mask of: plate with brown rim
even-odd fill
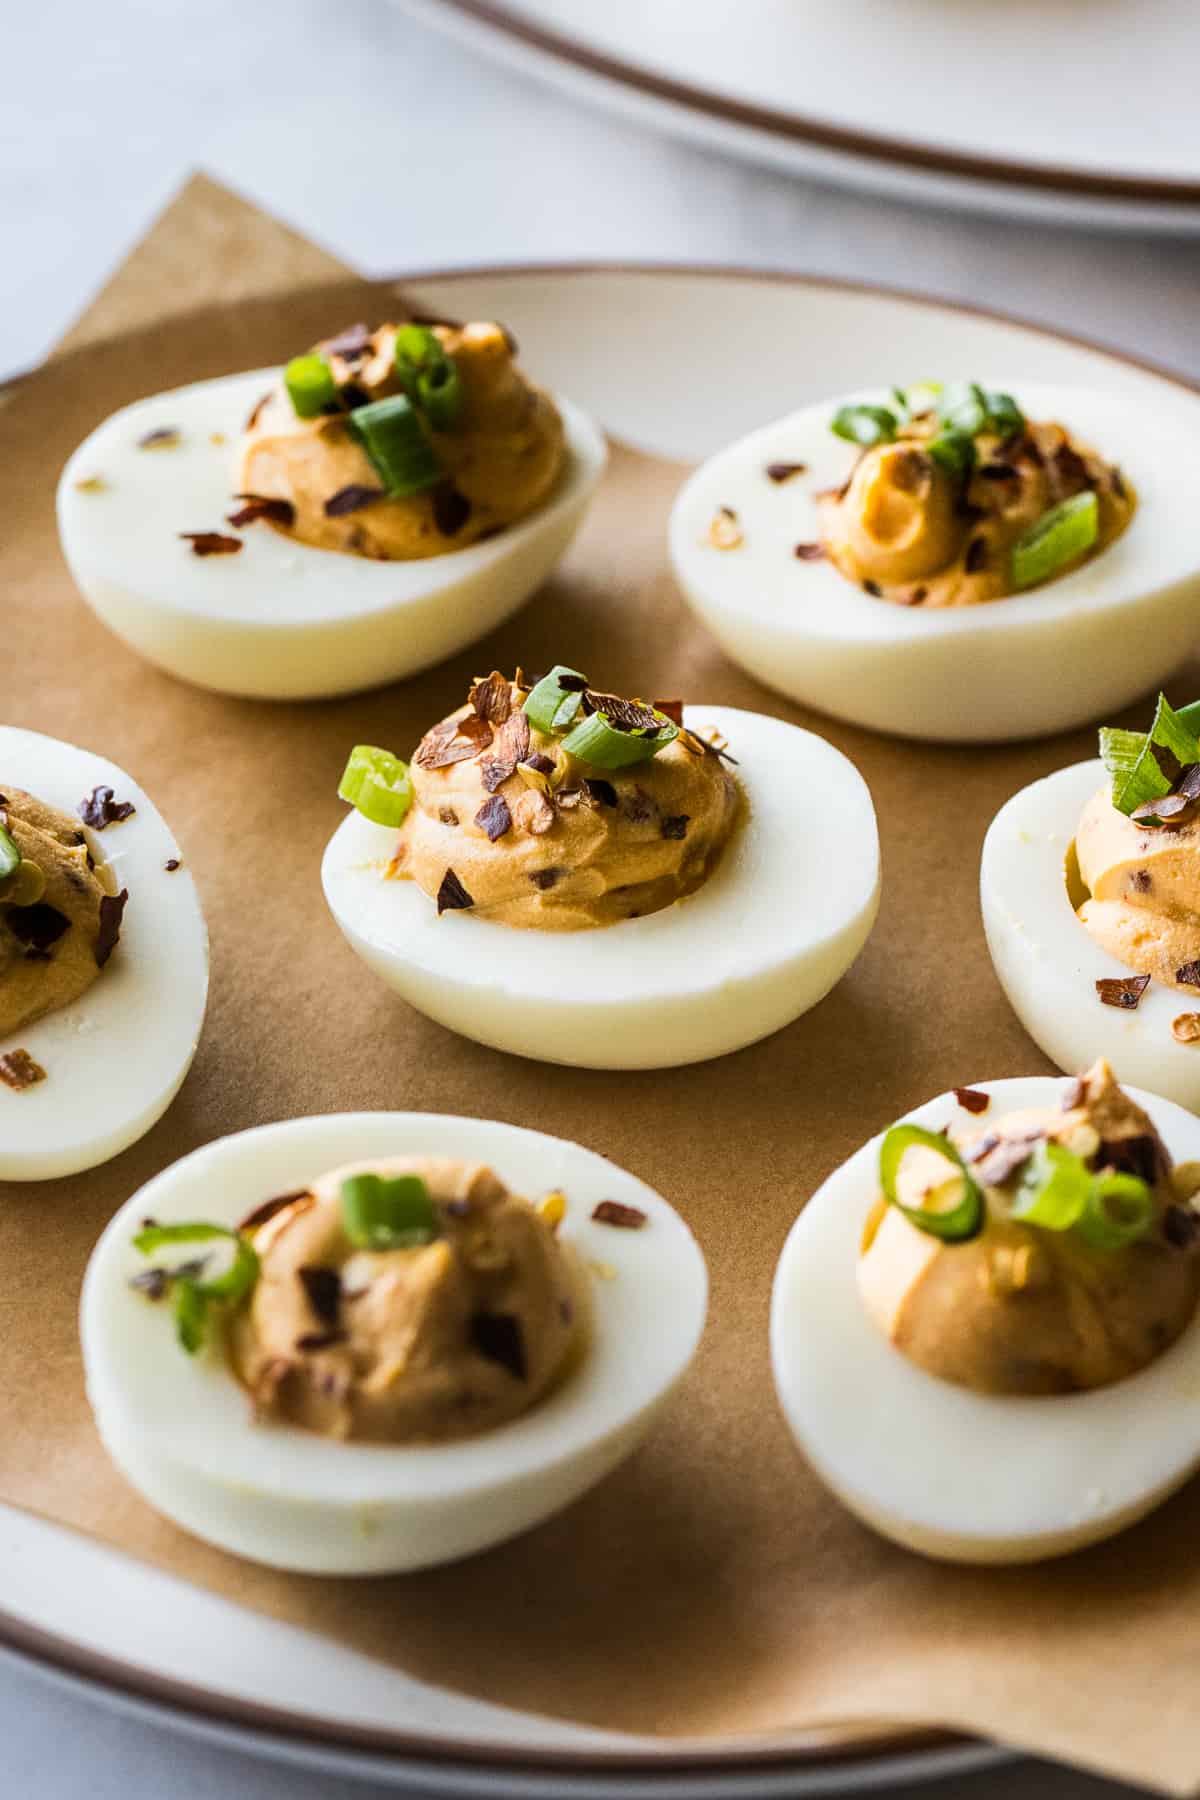
[[[511,1710],[419,1681],[320,1635],[255,1614],[30,1511],[0,1506],[0,1649],[63,1682],[134,1713],[319,1768],[367,1775],[409,1792],[636,1800],[637,1795],[758,1796],[849,1792],[981,1767],[1007,1753],[932,1729],[870,1724],[751,1737],[667,1738],[627,1735]],[[689,464],[789,407],[914,373],[969,379],[981,370],[1022,370],[1031,380],[1101,385],[1198,422],[1200,394],[1186,383],[1112,352],[1004,317],[908,294],[807,278],[705,269],[572,266],[404,276],[402,290],[417,312],[451,317],[498,316],[513,326],[530,367],[588,407],[625,443],[662,458]],[[348,283],[328,291],[329,317],[337,318],[354,286]],[[136,361],[136,345],[113,342],[96,353]],[[696,366],[722,371],[711,383],[689,377]],[[160,1148],[177,1154],[168,1118]]]

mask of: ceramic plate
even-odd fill
[[[998,1754],[985,1747],[909,1733],[737,1740],[647,1740],[591,1731],[505,1710],[427,1686],[328,1641],[257,1616],[36,1518],[0,1508],[0,1644],[46,1670],[139,1712],[322,1768],[366,1773],[405,1792],[598,1800],[686,1794],[691,1799],[846,1792],[971,1768]],[[682,270],[571,268],[473,272],[405,281],[416,309],[449,316],[500,316],[516,330],[527,359],[549,385],[565,387],[619,437],[653,452],[691,461],[781,412],[839,390],[888,382],[906,371],[969,378],[979,370],[1019,370],[1027,380],[1109,388],[1136,406],[1150,401],[1200,430],[1200,391],[1115,355],[1013,321],[912,296],[799,278]],[[723,368],[721,382],[697,383],[695,367]]]
[[[986,9],[945,0],[700,0],[683,10],[671,0],[399,0],[416,16],[533,73],[644,121],[682,132],[700,142],[815,177],[915,200],[1116,228],[1200,232],[1200,112],[1194,104],[1194,72],[1200,51],[1200,21],[1193,0],[1019,0]]]

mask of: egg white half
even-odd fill
[[[840,1167],[809,1200],[787,1239],[775,1276],[771,1317],[771,1351],[778,1398],[797,1443],[812,1467],[847,1507],[879,1533],[931,1557],[977,1563],[1029,1562],[1061,1554],[1112,1535],[1166,1499],[1200,1464],[1200,1315],[1166,1353],[1145,1370],[1112,1386],[1078,1394],[1032,1397],[982,1395],[930,1375],[897,1351],[867,1314],[857,1290],[856,1270],[862,1230],[879,1194],[877,1136]],[[1127,1087],[1155,1122],[1176,1161],[1200,1158],[1200,1120],[1167,1100]],[[991,1096],[993,1113],[1060,1104],[1063,1085],[1051,1077],[970,1083]],[[987,1122],[964,1112],[948,1093],[905,1116],[930,1128],[979,1128]]]
[[[986,936],[996,974],[1020,1020],[1039,1047],[1065,1072],[1079,1070],[1100,1055],[1109,1059],[1120,1080],[1131,1080],[1195,1111],[1200,1111],[1200,1045],[1177,1042],[1170,1025],[1179,1014],[1200,1010],[1200,996],[1151,981],[1134,1012],[1102,1004],[1094,982],[1134,973],[1105,952],[1075,916],[1065,882],[1065,863],[1085,802],[1109,779],[1099,758],[1063,769],[1020,790],[996,815],[985,838],[981,861],[980,894]]]
[[[549,575],[579,526],[607,462],[603,435],[586,414],[559,397],[566,434],[567,464],[553,493],[534,514],[482,543],[416,562],[380,562],[293,542],[262,521],[235,532],[225,521],[236,506],[238,443],[250,410],[280,376],[275,368],[197,383],[138,401],[110,416],[74,451],[57,489],[59,530],[66,560],[85,599],[109,628],[147,659],[191,683],[243,697],[293,699],[335,695],[383,685],[441,661],[485,635],[514,612]],[[208,530],[241,537],[244,547],[237,554],[197,557],[179,533]],[[178,429],[182,440],[173,448],[143,449],[138,442],[153,430]],[[105,484],[96,492],[78,486],[95,476]]]
[[[878,835],[870,793],[854,766],[825,740],[779,720],[726,707],[687,707],[685,723],[700,735],[716,730],[728,740],[749,809],[713,873],[697,892],[652,915],[578,933],[516,929],[460,911],[437,916],[433,902],[411,881],[384,880],[381,873],[394,849],[395,835],[351,813],[329,842],[321,869],[326,899],[347,940],[370,967],[420,1011],[478,1042],[540,1060],[586,1067],[630,1069],[674,1066],[718,1056],[765,1037],[816,1004],[847,971],[866,941],[877,912],[880,880]]]
[[[794,547],[821,536],[815,495],[846,480],[859,452],[832,435],[828,424],[844,398],[889,403],[884,390],[830,400],[764,427],[709,460],[684,484],[670,522],[670,554],[682,591],[731,657],[769,686],[833,716],[885,732],[925,740],[1000,741],[1043,736],[1112,712],[1159,683],[1194,648],[1200,560],[1192,525],[1191,474],[1198,446],[1169,421],[1135,411],[1124,398],[1072,387],[1048,387],[1016,379],[988,384],[1012,390],[1030,417],[1061,419],[1074,434],[1121,467],[1138,491],[1139,504],[1127,532],[1093,562],[1042,588],[976,606],[925,610],[871,598],[828,562],[797,560]],[[717,550],[707,541],[710,523],[720,506],[734,509],[745,540],[737,549]],[[807,470],[777,485],[764,472],[771,462],[803,462]]]
[[[0,1045],[0,1053],[22,1047],[48,1071],[46,1080],[17,1093],[0,1086],[0,1180],[39,1180],[65,1176],[107,1161],[143,1136],[167,1109],[191,1066],[204,1019],[208,985],[208,936],[195,885],[186,864],[169,873],[164,864],[182,855],[164,820],[142,788],[117,766],[91,752],[31,731],[0,725],[0,792],[6,781],[71,815],[99,784],[112,787],[117,800],[134,802],[135,815],[90,836],[94,848],[129,895],[118,946],[93,985],[70,1005],[24,1027]]]
[[[362,1113],[295,1119],[222,1138],[172,1165],[133,1196],[109,1224],[91,1259],[82,1291],[81,1330],[88,1393],[101,1435],[116,1464],[149,1501],[186,1529],[241,1555],[280,1567],[323,1573],[365,1574],[412,1569],[467,1555],[520,1532],[560,1509],[607,1473],[640,1442],[692,1359],[703,1329],[707,1300],[705,1259],[682,1219],[665,1200],[625,1170],[573,1143],[498,1122],[434,1114]],[[551,1394],[513,1423],[449,1445],[404,1447],[334,1441],[286,1424],[253,1421],[245,1393],[215,1343],[191,1359],[175,1345],[170,1309],[129,1290],[128,1279],[146,1265],[130,1243],[146,1215],[165,1223],[207,1218],[233,1227],[268,1196],[300,1188],[345,1161],[400,1154],[439,1155],[487,1162],[511,1190],[534,1201],[560,1187],[569,1204],[560,1235],[592,1273],[590,1341],[578,1364]],[[649,1222],[637,1231],[596,1224],[591,1211],[606,1198],[642,1209]]]

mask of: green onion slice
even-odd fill
[[[1169,794],[1172,785],[1155,754],[1156,747],[1165,750],[1184,767],[1200,761],[1200,702],[1175,712],[1160,692],[1152,726],[1148,733],[1105,727],[1100,730],[1100,755],[1112,779],[1112,799],[1114,807],[1128,816],[1139,806]]]
[[[945,470],[958,485],[965,486],[974,469],[976,456],[973,438],[966,431],[956,428],[946,428],[927,445],[929,455]]]
[[[944,424],[954,431],[961,432],[972,438],[986,429],[989,417],[987,398],[978,383],[953,383],[944,390],[938,402],[937,411]]]
[[[427,327],[407,324],[396,333],[394,357],[397,376],[407,398],[423,412],[432,428],[441,431],[453,430],[461,411],[462,391],[458,368],[435,333]]]
[[[598,710],[579,722],[563,740],[562,748],[567,753],[592,766],[613,770],[646,762],[679,736],[679,728],[663,714],[654,713],[660,727],[653,737],[639,730],[630,731],[618,727]]]
[[[182,1347],[191,1355],[202,1347],[206,1336],[208,1307],[214,1303],[235,1303],[249,1294],[258,1279],[260,1267],[259,1258],[250,1241],[240,1233],[210,1223],[195,1222],[173,1225],[152,1225],[145,1228],[133,1238],[134,1247],[145,1256],[165,1247],[223,1240],[234,1244],[234,1254],[225,1274],[206,1280],[191,1276],[175,1278],[175,1308],[177,1333]]]
[[[21,864],[22,856],[14,838],[7,828],[0,827],[0,882],[6,881],[15,875]]]
[[[439,1218],[425,1182],[417,1175],[403,1175],[392,1178],[366,1173],[347,1178],[341,1185],[342,1226],[352,1242],[362,1248],[379,1251],[420,1247],[432,1242],[439,1232]]]
[[[359,745],[352,750],[338,788],[338,795],[371,822],[386,827],[400,826],[413,802],[413,787],[407,764],[391,753],[375,746]]]
[[[582,701],[582,688],[562,686],[562,677],[568,677],[574,683],[586,684],[586,676],[564,665],[555,665],[553,669],[535,685],[527,697],[523,709],[531,724],[540,731],[547,734],[568,729],[575,719]]]
[[[394,395],[358,408],[348,415],[349,428],[361,444],[390,497],[402,497],[422,491],[436,484],[442,477],[442,470],[425,434],[419,415],[406,395]]]
[[[1006,440],[1016,436],[1025,430],[1026,418],[1011,394],[997,391],[989,391],[986,396],[990,427],[997,435]]]
[[[1109,1251],[1124,1248],[1144,1235],[1152,1220],[1154,1209],[1153,1196],[1147,1184],[1136,1176],[1109,1170],[1093,1178],[1085,1205],[1077,1225],[1078,1233],[1091,1247]]]
[[[1012,576],[1014,587],[1019,591],[1044,582],[1095,545],[1099,530],[1098,500],[1094,491],[1088,490],[1070,497],[1044,513],[1014,544],[1012,554]]]
[[[1012,1205],[1012,1217],[1020,1222],[1065,1232],[1078,1222],[1088,1204],[1093,1179],[1082,1159],[1057,1142],[1046,1141],[1040,1144],[1025,1164]]]
[[[294,410],[301,419],[309,419],[319,416],[338,400],[338,389],[330,365],[324,357],[316,352],[293,358],[285,367],[284,382]]]
[[[831,422],[830,429],[836,435],[848,441],[867,447],[894,440],[897,434],[898,423],[896,415],[885,407],[867,404],[854,404],[841,407]]]
[[[973,1179],[954,1144],[949,1138],[914,1124],[898,1124],[885,1133],[880,1149],[879,1178],[884,1197],[919,1229],[946,1242],[964,1242],[978,1235],[985,1223],[985,1206],[983,1192]],[[897,1197],[896,1185],[901,1163],[908,1150],[918,1146],[932,1149],[956,1170],[962,1182],[962,1194],[955,1205],[941,1210],[905,1206]]]

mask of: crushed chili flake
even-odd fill
[[[1096,991],[1102,1003],[1106,1005],[1127,1010],[1135,1010],[1151,978],[1147,974],[1126,977],[1097,979],[1095,983]]]
[[[505,799],[500,794],[494,794],[480,808],[475,816],[474,823],[484,831],[491,842],[496,842],[512,828],[512,815]]]
[[[556,804],[560,810],[570,811],[578,807],[583,797],[582,789],[578,788],[560,790],[556,796]]]
[[[348,484],[337,491],[324,502],[323,511],[327,517],[341,517],[360,510],[385,497],[384,489],[361,484]]]
[[[441,535],[449,537],[457,535],[465,526],[471,517],[472,507],[470,500],[451,484],[439,484],[432,494],[432,508],[435,525]]]
[[[514,823],[518,828],[532,835],[543,835],[553,827],[555,820],[555,811],[548,798],[537,790],[528,790],[520,795],[514,804],[512,811]]]
[[[204,557],[237,553],[243,548],[243,540],[212,531],[182,532],[178,534],[181,539],[190,542],[193,554]]]
[[[768,479],[777,484],[784,483],[796,475],[806,473],[808,464],[801,462],[776,461],[768,464],[765,471]]]
[[[105,895],[101,898],[99,912],[99,927],[94,952],[97,967],[103,968],[115,949],[120,937],[123,915],[129,896],[126,888],[116,896]]]
[[[902,604],[910,606],[921,605],[928,596],[928,587],[919,585],[900,597]]]
[[[13,1091],[22,1091],[46,1079],[47,1071],[22,1047],[0,1055],[0,1080]]]
[[[262,518],[289,528],[295,521],[295,507],[288,499],[252,494],[239,494],[235,497],[244,503],[240,508],[227,516],[227,522],[236,528],[242,528]]]
[[[460,910],[472,907],[474,902],[472,897],[452,869],[448,868],[444,874],[436,898],[436,907],[438,916],[448,910]]]
[[[824,560],[827,554],[824,545],[818,541],[811,542],[800,542],[795,545],[793,554],[797,560],[814,562]]]
[[[986,565],[988,558],[988,548],[987,541],[981,537],[975,537],[970,542],[967,549],[964,564],[965,571],[969,574],[981,571]]]
[[[295,1349],[303,1353],[310,1353],[325,1349],[346,1341],[348,1335],[344,1330],[335,1328],[319,1332],[304,1333],[295,1340]]]
[[[648,1215],[641,1209],[611,1200],[605,1200],[595,1207],[591,1215],[593,1221],[622,1229],[640,1229],[648,1223]]]
[[[471,1317],[469,1328],[471,1342],[480,1355],[506,1368],[515,1378],[525,1380],[527,1375],[527,1361],[520,1319],[511,1313],[478,1312]]]
[[[616,807],[618,803],[618,797],[614,785],[608,780],[601,778],[585,778],[584,785],[590,796],[600,804],[610,807]]]
[[[588,677],[565,671],[559,677],[559,686],[565,692],[585,692],[589,686]]]
[[[1175,979],[1179,984],[1194,987],[1200,987],[1200,958],[1186,963],[1175,971]],[[1143,977],[1142,981],[1148,981],[1149,977]]]
[[[1162,1223],[1163,1234],[1168,1244],[1175,1248],[1186,1249],[1191,1247],[1200,1233],[1200,1217],[1191,1207],[1180,1204],[1171,1204],[1165,1210]]]
[[[323,343],[321,347],[326,355],[336,355],[347,361],[360,360],[372,349],[372,335],[366,322],[359,322],[348,327]]]
[[[1172,1022],[1171,1029],[1173,1037],[1180,1043],[1194,1043],[1200,1040],[1200,1012],[1185,1012],[1177,1016]]]
[[[1152,889],[1152,878],[1148,871],[1139,870],[1134,872],[1131,881],[1131,886],[1135,891],[1148,892]]]
[[[655,736],[662,730],[662,723],[651,708],[640,702],[627,700],[617,695],[598,692],[589,688],[583,697],[590,710],[601,713],[615,728],[629,732],[636,732],[650,738]]]
[[[309,1201],[310,1205],[314,1202],[314,1196],[306,1189],[290,1191],[270,1198],[251,1211],[241,1222],[237,1228],[239,1232],[249,1232],[259,1228],[285,1209],[303,1200]]]
[[[879,583],[869,579],[862,582],[862,589],[871,597],[877,598],[882,597],[882,589]]]
[[[440,806],[438,812],[439,822],[451,827],[457,827],[459,823],[459,814],[450,806]]]
[[[990,1133],[972,1149],[969,1159],[985,1185],[999,1186],[1024,1164],[1046,1134],[1039,1130],[1031,1130],[1012,1138],[1000,1138]]]
[[[31,905],[10,907],[5,912],[5,924],[22,945],[35,952],[48,952],[70,927],[71,921],[65,914],[47,902],[40,901]]]
[[[335,1326],[338,1321],[341,1298],[341,1278],[337,1269],[316,1265],[306,1265],[297,1268],[297,1275],[312,1309],[318,1319],[328,1326]]]
[[[479,746],[467,733],[467,727],[485,726],[486,722],[473,716],[467,720],[445,719],[430,729],[417,747],[413,760],[421,766],[433,769],[450,765],[477,755]]]
[[[553,887],[557,882],[562,872],[559,868],[552,867],[546,869],[534,871],[530,877],[536,887],[544,891]]]
[[[257,425],[263,410],[272,397],[272,391],[268,389],[256,402],[246,420],[244,430],[248,433],[253,431]]]
[[[99,785],[76,808],[78,814],[85,824],[93,830],[102,831],[112,824],[122,822],[135,814],[136,808],[132,802],[116,802],[112,786]]]
[[[165,1267],[153,1266],[140,1272],[129,1279],[128,1286],[133,1290],[145,1294],[146,1298],[155,1302],[161,1301],[166,1295],[171,1285],[171,1278]]]
[[[653,701],[653,710],[663,715],[678,727],[682,728],[683,722],[683,699],[671,699]]]
[[[164,871],[174,873],[181,867],[181,859],[173,857],[167,860],[164,864]]]
[[[990,1096],[979,1090],[963,1087],[956,1087],[953,1091],[957,1102],[964,1110],[977,1115],[986,1112],[990,1105]]]
[[[181,442],[181,432],[176,427],[161,427],[152,430],[138,439],[138,447],[144,449],[163,449],[175,447]]]
[[[673,815],[664,817],[661,822],[661,834],[664,839],[673,840],[681,840],[685,837],[690,819],[690,815]]]
[[[1130,816],[1134,822],[1144,830],[1160,828],[1171,830],[1192,822],[1200,808],[1196,796],[1177,791],[1160,798],[1145,802],[1136,808]]]
[[[621,809],[624,816],[632,823],[639,824],[648,822],[653,816],[655,809],[651,796],[639,785],[635,785],[632,791],[623,796]],[[686,830],[687,816],[681,816]],[[671,835],[664,826],[664,836]]]
[[[478,679],[473,683],[469,696],[469,702],[478,717],[495,726],[503,725],[512,713],[512,691],[509,681],[500,671],[494,670],[485,678]]]
[[[519,710],[511,715],[496,731],[492,742],[490,754],[481,759],[480,768],[483,786],[490,795],[514,773],[517,766],[528,754],[531,746],[530,725],[526,714]]]
[[[551,775],[557,766],[555,760],[540,752],[534,752],[525,758],[521,766],[529,768],[542,775]]]

